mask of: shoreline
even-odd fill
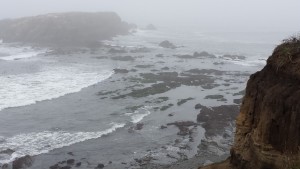
[[[24,126],[35,123],[34,119],[28,120],[26,114],[39,119],[56,120],[57,116],[61,120],[52,125],[45,123],[37,129],[27,128],[10,125],[10,134],[29,131],[34,132],[58,130],[88,132],[106,128],[110,123],[106,119],[112,119],[116,122],[126,122],[125,127],[100,138],[84,141],[70,146],[52,150],[48,153],[33,157],[35,162],[31,168],[37,169],[43,166],[49,167],[55,165],[63,166],[68,159],[73,159],[84,167],[91,168],[97,167],[98,163],[104,164],[105,168],[120,168],[125,167],[141,168],[145,167],[154,168],[159,166],[163,168],[186,165],[192,166],[186,163],[186,159],[190,159],[194,163],[208,163],[192,157],[197,154],[198,158],[207,157],[211,154],[219,154],[211,157],[212,162],[219,160],[218,156],[227,157],[226,144],[220,145],[213,140],[220,138],[211,135],[205,136],[203,132],[208,131],[209,126],[203,127],[203,123],[208,122],[210,118],[203,121],[196,120],[201,108],[209,107],[219,109],[224,109],[219,105],[236,105],[233,99],[240,98],[239,94],[242,79],[247,79],[249,73],[231,70],[213,69],[198,68],[194,61],[199,61],[212,65],[216,62],[220,62],[223,58],[213,58],[206,57],[189,59],[173,56],[163,56],[145,52],[128,54],[110,54],[114,57],[100,57],[104,52],[90,54],[89,50],[87,52],[72,55],[72,60],[79,61],[86,57],[96,60],[114,63],[115,74],[106,80],[83,89],[79,92],[68,94],[58,98],[39,102],[33,105],[2,110],[4,120],[9,123],[14,124],[21,120]],[[126,160],[127,153],[118,155],[118,150],[114,150],[112,143],[106,142],[112,139],[117,144],[129,144],[123,151],[129,153],[130,158]],[[134,112],[143,115],[143,106],[149,106],[151,114],[144,114],[140,122],[132,123]],[[99,142],[106,151],[113,151],[116,155],[109,154],[110,158],[105,157],[104,152],[98,153],[92,149],[98,149]],[[207,152],[198,153],[199,145],[204,138]],[[71,56],[57,55],[47,55],[48,58],[67,58]],[[111,110],[104,106],[112,103],[118,103]],[[88,126],[84,123],[78,123],[80,119],[92,123]],[[164,163],[170,163],[156,165],[156,159],[160,159]],[[18,119],[9,119],[10,115],[19,115]],[[153,136],[161,141],[149,140]],[[132,140],[135,146],[131,145],[126,140]],[[166,60],[171,62],[159,62],[159,60]],[[178,160],[183,162],[178,166]],[[202,146],[199,150],[206,150]],[[141,144],[138,148],[135,144]],[[42,162],[48,160],[47,164]],[[104,114],[99,115],[99,111]],[[53,129],[53,125],[58,126]],[[218,96],[220,92],[224,93]],[[209,123],[214,124],[211,120]],[[196,107],[200,105],[200,109]],[[69,155],[70,151],[73,155]]]

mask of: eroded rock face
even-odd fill
[[[92,46],[99,41],[108,39],[121,34],[128,34],[130,27],[130,25],[122,21],[120,17],[116,13],[108,12],[87,13],[81,12],[71,12],[69,13],[56,13],[23,18],[0,21],[0,38],[5,42],[18,42],[36,44],[42,45],[73,46],[83,45],[86,46]]]
[[[226,161],[222,163],[227,165],[214,164],[203,168],[206,169],[218,168],[250,169],[287,169],[298,168],[300,165],[300,39],[293,38],[286,41],[275,49],[271,57],[268,59],[267,64],[262,70],[252,75],[247,84],[246,93],[238,116],[236,122],[236,132],[234,144],[231,151],[231,157]]]

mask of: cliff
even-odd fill
[[[0,38],[5,42],[18,42],[35,44],[44,45],[54,45],[59,46],[64,45],[68,46],[81,45],[88,45],[95,42],[111,38],[116,35],[127,34],[130,28],[130,25],[122,21],[120,17],[116,14],[112,12],[84,13],[85,12],[72,12],[68,13],[57,13],[14,19],[9,19],[0,21]]]
[[[231,151],[231,156],[224,162],[204,167],[201,169],[292,169],[298,169],[300,166],[300,37],[296,38],[290,38],[277,47],[267,61],[267,65],[260,71],[252,75],[247,84],[246,91],[240,111],[236,121],[236,130],[234,144]]]

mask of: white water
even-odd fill
[[[48,51],[50,50],[46,49],[34,49],[30,47],[22,46],[24,47],[17,47],[6,45],[4,45],[0,43],[0,52],[8,55],[0,57],[1,60],[11,61],[16,60],[23,59],[27,58],[34,57],[47,52]]]
[[[147,116],[151,114],[151,113],[146,106],[142,108],[139,108],[141,109],[135,111],[131,116],[132,121],[130,122],[134,123],[137,123],[141,121]]]
[[[50,131],[46,131],[35,133],[30,133],[17,135],[6,139],[2,139],[0,146],[0,152],[7,149],[11,149],[15,151],[11,156],[7,155],[0,154],[0,164],[8,163],[12,161],[17,158],[27,155],[32,156],[49,152],[49,151],[71,145],[77,143],[92,139],[100,138],[102,136],[111,133],[115,131],[119,128],[125,127],[125,124],[112,124],[113,126],[103,131],[95,132],[78,132],[56,131],[57,132]]]
[[[83,88],[87,87],[102,81],[110,77],[113,73],[113,71],[107,70],[99,71],[91,70],[83,65],[77,65],[70,67],[44,67],[41,71],[34,73],[26,74],[8,75],[0,76],[0,110],[5,108],[12,107],[23,106],[36,103],[37,101],[41,101],[56,98],[71,93],[79,92]]]

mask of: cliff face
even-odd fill
[[[291,38],[280,45],[275,49],[271,57],[268,59],[267,64],[262,70],[252,75],[247,83],[246,92],[240,111],[236,121],[236,132],[234,145],[231,151],[231,157],[225,162],[204,167],[206,169],[214,168],[257,169],[292,169],[300,166],[300,40],[296,38]]]
[[[110,12],[87,13],[79,12],[72,12],[70,13],[56,13],[30,17],[21,18],[17,19],[7,20],[0,21],[0,38],[5,42],[18,42],[38,44],[45,45],[65,45],[69,46],[78,45],[85,45],[101,40],[108,39],[114,36],[128,33],[130,27],[127,23],[123,22],[117,14]]]

